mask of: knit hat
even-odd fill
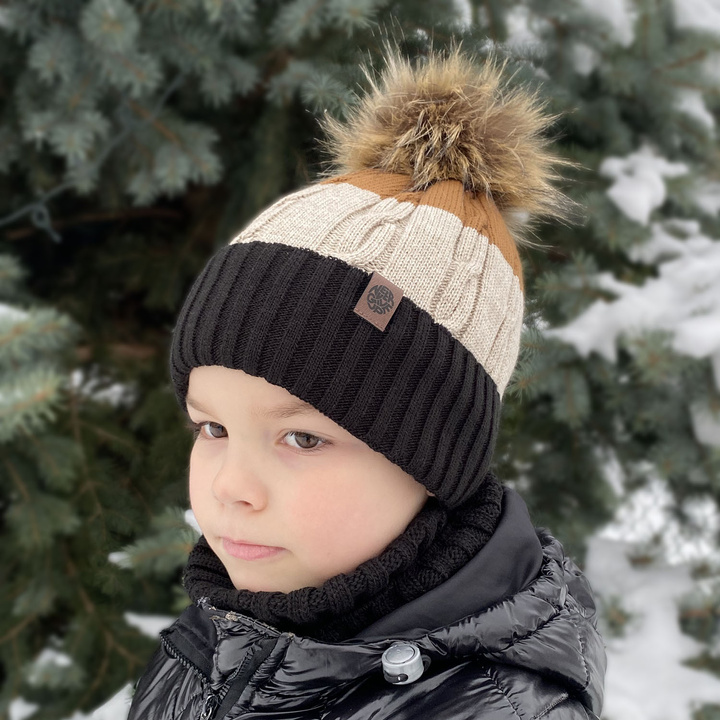
[[[474,495],[488,472],[496,439],[502,396],[518,357],[524,303],[522,270],[518,253],[519,217],[563,217],[567,200],[552,184],[559,159],[550,152],[545,134],[552,121],[536,93],[507,85],[503,66],[492,60],[479,64],[456,49],[444,55],[436,51],[416,65],[390,50],[385,70],[344,122],[325,120],[336,171],[276,201],[210,259],[185,298],[172,338],[169,373],[183,411],[191,368],[210,364],[239,369],[282,387],[313,406],[415,478],[448,507],[456,507]]]

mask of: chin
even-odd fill
[[[230,576],[234,586],[237,590],[247,590],[253,592],[275,592],[288,593],[297,590],[309,587],[319,587],[323,581],[314,584],[309,581],[288,582],[288,579],[250,579],[246,577]]]
[[[270,579],[252,579],[241,576],[231,576],[231,580],[236,590],[247,590],[253,592],[290,592],[282,586],[282,583],[274,582]]]

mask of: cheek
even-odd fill
[[[307,489],[297,498],[292,511],[298,534],[303,536],[314,552],[331,552],[335,542],[343,537],[345,530],[354,526],[355,519],[363,512],[358,505],[358,500],[351,491],[335,492],[325,484],[321,483]],[[337,485],[337,477],[333,477],[333,485]]]
[[[369,480],[369,473],[334,473],[327,484],[321,483],[299,496],[294,513],[299,533],[302,537],[301,547],[306,551],[306,562],[311,563],[327,577],[353,570],[361,563],[377,555],[402,532],[423,504],[427,496],[422,486],[386,468],[375,468],[386,472],[375,473],[376,481]]]
[[[200,500],[199,493],[197,488],[197,484],[192,474],[190,476],[188,487],[189,495],[189,499],[191,507],[196,514],[198,509],[200,506]]]
[[[342,572],[348,572],[365,560],[373,556],[377,545],[372,521],[368,519],[368,515],[361,502],[353,502],[354,498],[351,493],[345,493],[339,497],[329,497],[325,494],[309,495],[298,513],[298,544],[304,563],[326,579]]]
[[[210,486],[206,479],[201,471],[202,463],[198,462],[194,448],[190,455],[188,482],[188,488],[190,504],[196,517],[201,516],[205,505],[207,505],[210,492]]]

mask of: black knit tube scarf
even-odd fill
[[[237,590],[221,562],[202,536],[191,552],[183,577],[183,585],[194,603],[204,596],[215,607],[247,615],[279,629],[331,642],[347,639],[397,608],[417,598],[446,580],[467,563],[489,540],[497,526],[501,512],[503,487],[493,473],[488,473],[477,493],[462,505],[450,510],[431,497],[407,527],[380,555],[365,562],[352,572],[332,577],[319,587],[307,587],[287,592]]]

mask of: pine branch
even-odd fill
[[[55,242],[60,242],[60,236],[56,233],[51,224],[49,211],[47,206],[50,201],[73,187],[73,182],[65,182],[44,193],[35,201],[4,217],[0,217],[0,228],[9,225],[25,215],[30,215],[33,223],[36,227],[47,232]],[[158,115],[171,95],[182,83],[184,76],[180,73],[169,85],[157,104],[152,111],[145,111],[142,123],[152,123]],[[128,124],[121,133],[114,138],[104,149],[93,163],[94,168],[99,169],[113,150],[138,128],[132,124]]]
[[[125,208],[121,210],[87,213],[64,219],[54,220],[53,224],[56,229],[62,229],[84,224],[97,223],[119,220],[123,221],[144,218],[152,218],[174,220],[181,220],[184,214],[179,211],[160,207],[149,208]],[[5,238],[9,241],[19,240],[34,235],[39,229],[35,227],[25,227],[5,231]]]

